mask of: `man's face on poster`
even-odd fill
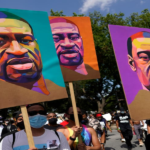
[[[42,66],[40,53],[38,45],[32,33],[32,31],[29,25],[25,22],[16,19],[0,18],[0,78],[7,81],[12,82],[24,83],[29,82],[36,81],[40,78],[42,69]]]
[[[83,62],[83,42],[78,29],[77,26],[76,26],[73,24],[65,22],[61,22],[57,23],[52,23],[51,25],[53,37],[57,54],[61,65],[68,66],[77,66],[82,64]]]
[[[150,87],[150,38],[146,38],[142,37],[143,38],[138,38],[133,40],[132,43],[132,49],[133,67],[137,73],[139,79],[142,84],[149,89]]]

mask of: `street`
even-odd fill
[[[115,130],[113,130],[112,133],[108,131],[108,135],[105,146],[105,150],[127,150],[127,148],[126,144],[121,142],[120,139],[121,138],[119,133]],[[131,149],[136,150],[145,150],[145,146],[141,147],[139,147],[138,142],[137,138],[136,140],[136,135],[134,135],[132,140],[133,148]]]

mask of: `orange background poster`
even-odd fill
[[[81,74],[74,71],[69,68],[70,69],[66,68],[64,70],[64,66],[63,69],[61,64],[61,67],[65,82],[66,81],[71,81],[82,80],[93,79],[100,78],[99,68],[98,65],[96,52],[94,42],[92,30],[91,24],[90,17],[49,17],[50,23],[51,23],[52,35],[53,33],[53,28],[52,24],[56,22],[51,21],[57,18],[60,18],[67,19],[67,21],[71,21],[66,23],[68,23],[72,22],[73,24],[77,26],[78,30],[83,42],[83,49],[84,53],[83,60],[84,64],[88,65],[87,70],[88,74],[86,75]],[[60,27],[62,22],[60,21],[59,23]]]

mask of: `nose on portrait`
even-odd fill
[[[17,55],[22,55],[28,52],[28,50],[20,45],[18,41],[12,41],[9,47],[6,51],[6,53]]]
[[[73,42],[71,42],[71,39],[70,41],[68,37],[65,37],[64,42],[63,42],[59,45],[66,47],[71,47],[75,45],[75,43]]]

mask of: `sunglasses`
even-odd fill
[[[38,110],[40,111],[30,111],[28,112],[29,116],[33,116],[38,114],[43,115],[47,115],[47,112],[43,110]]]

